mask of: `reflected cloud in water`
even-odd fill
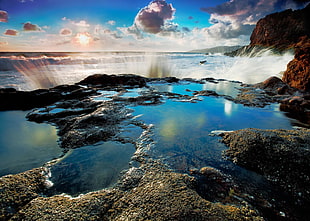
[[[59,156],[62,152],[57,143],[57,132],[55,127],[47,124],[37,124],[32,122],[28,122],[25,117],[26,112],[18,111],[12,111],[8,112],[0,112],[0,176],[12,173],[18,173],[30,169],[41,166],[45,163]]]

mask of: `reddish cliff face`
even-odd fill
[[[307,39],[307,42],[302,41],[295,46],[295,56],[293,60],[289,62],[287,66],[287,70],[284,72],[282,80],[291,86],[302,90],[310,92],[310,39]]]
[[[295,48],[295,58],[287,65],[287,69],[284,74],[282,80],[289,85],[304,91],[310,92],[310,3],[307,7],[301,10],[287,10],[282,12],[271,14],[260,20],[258,22],[250,38],[251,41],[250,46],[259,46],[270,47],[281,50],[291,48]]]
[[[286,49],[292,47],[301,40],[300,38],[304,36],[310,37],[310,3],[305,9],[293,11],[294,10],[287,10],[282,12],[271,14],[260,20],[258,22],[250,38],[251,42],[250,45],[253,46],[257,45],[270,47],[274,47],[278,49]]]

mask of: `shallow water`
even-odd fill
[[[164,104],[157,106],[137,106],[133,107],[135,115],[142,115],[139,119],[149,124],[155,124],[156,147],[153,150],[156,157],[165,159],[172,164],[175,164],[175,169],[183,171],[193,167],[199,168],[203,166],[211,165],[215,166],[223,162],[221,152],[225,147],[218,142],[218,137],[209,136],[210,132],[216,130],[236,130],[246,128],[277,129],[292,129],[291,120],[284,115],[279,109],[279,104],[273,104],[263,108],[247,107],[240,104],[236,104],[229,100],[223,98],[199,96],[200,101],[194,103],[190,102],[181,102],[178,100],[167,100]],[[214,84],[189,84],[187,85],[180,85],[174,86],[170,85],[167,89],[171,92],[191,95],[192,91],[205,89],[207,90],[214,89]],[[163,91],[165,89],[160,84],[153,87]],[[180,162],[174,162],[175,158],[185,160],[184,165]],[[223,82],[231,86],[238,84]],[[218,94],[223,90],[219,87]]]
[[[52,181],[54,185],[50,188],[49,193],[52,195],[59,193],[66,193],[74,196],[96,190],[113,186],[118,180],[121,171],[129,168],[129,161],[135,150],[134,146],[131,144],[123,144],[116,142],[106,142],[93,146],[87,146],[69,151],[61,161],[51,167]]]
[[[6,111],[0,113],[0,176],[22,172],[34,168],[42,166],[46,162],[58,157],[61,155],[62,151],[59,147],[57,142],[58,138],[56,128],[48,124],[37,124],[26,120],[25,116],[28,112],[18,111]]]

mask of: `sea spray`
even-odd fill
[[[226,79],[231,80],[235,80],[251,84],[261,82],[272,76],[276,76],[282,79],[282,74],[286,69],[286,67],[290,60],[292,60],[294,56],[290,52],[283,55],[272,55],[266,51],[266,54],[258,57],[236,57],[231,60],[228,64],[216,67],[215,72],[215,76],[221,76]]]
[[[199,79],[209,77],[240,81],[246,83],[255,83],[263,81],[271,76],[277,76],[281,77],[281,72],[286,70],[286,66],[289,61],[293,59],[293,54],[289,53],[281,55],[275,55],[266,49],[264,52],[260,52],[259,57],[230,57],[218,54],[210,55],[195,53],[157,53],[135,52],[110,52],[78,53],[64,53],[60,54],[50,53],[46,53],[43,55],[35,55],[32,53],[25,53],[25,56],[0,56],[0,65],[0,72],[1,78],[0,87],[14,87],[21,90],[31,90],[39,88],[49,88],[61,84],[73,84],[80,81],[90,75],[97,74],[134,74],[146,77],[167,77],[171,76],[179,78],[190,78]],[[201,66],[201,61],[206,61],[204,62]]]

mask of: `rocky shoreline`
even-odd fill
[[[263,215],[254,205],[254,201],[239,189],[237,184],[223,173],[211,167],[202,168],[198,171],[193,171],[191,175],[175,173],[162,163],[149,157],[148,150],[153,143],[151,136],[152,132],[152,125],[147,125],[134,117],[126,106],[130,104],[147,105],[160,105],[165,97],[186,102],[197,102],[200,96],[222,97],[231,101],[245,105],[260,107],[276,102],[284,103],[307,111],[307,96],[283,83],[279,78],[271,78],[259,84],[240,86],[240,93],[235,97],[219,94],[211,90],[191,91],[192,95],[185,95],[150,90],[148,84],[159,82],[166,84],[177,84],[188,82],[217,84],[217,79],[204,79],[200,80],[168,78],[164,79],[147,79],[132,75],[117,76],[97,75],[74,85],[66,85],[44,90],[38,90],[26,93],[8,89],[1,89],[0,96],[2,101],[0,105],[1,110],[33,109],[27,116],[28,120],[39,122],[47,122],[57,126],[60,139],[60,146],[65,150],[110,140],[126,143],[133,143],[137,149],[131,160],[141,163],[139,167],[131,167],[120,179],[115,187],[85,194],[75,198],[64,195],[45,196],[48,186],[48,177],[49,165],[19,174],[0,177],[1,190],[0,194],[1,220],[31,220],[43,218],[47,220],[64,219],[99,220],[145,220],[149,219],[168,220],[264,220]],[[290,193],[303,206],[309,203],[309,193],[305,185],[309,179],[309,153],[309,131],[305,129],[293,131],[274,130],[273,136],[266,136],[266,145],[262,141],[262,135],[257,131],[246,129],[242,133],[238,131],[224,134],[223,142],[231,148],[224,153],[228,158],[239,165],[262,174]],[[136,141],[118,135],[121,128],[130,124],[140,128],[144,131]],[[121,94],[134,88],[144,88],[143,93],[134,97],[125,97]],[[274,217],[285,220],[295,220],[291,215],[279,213]],[[98,102],[94,99],[103,93],[108,93],[107,100]],[[31,98],[44,96],[30,106],[25,106]],[[304,101],[293,102],[297,95]],[[259,164],[247,155],[253,156],[257,160],[262,159]],[[260,204],[259,207],[269,210],[266,206]],[[269,168],[285,168],[274,171]],[[251,167],[251,162],[259,167]],[[266,166],[263,158],[269,162]],[[243,136],[246,131],[249,136]],[[290,155],[296,156],[291,160]],[[17,108],[16,103],[22,105]],[[273,161],[267,157],[278,160]],[[55,99],[49,99],[48,95]],[[269,133],[262,131],[264,135]]]
[[[149,85],[155,82],[160,82],[167,85],[188,82],[199,84],[209,83],[216,84],[221,80],[211,79],[178,79],[171,77],[158,79],[154,78],[149,79],[133,75],[93,75],[74,85],[61,85],[53,88],[30,91],[18,91],[14,89],[0,89],[0,111],[15,110],[31,110],[26,119],[39,123],[46,122],[57,126],[60,146],[64,149],[64,153],[68,150],[107,141],[114,141],[133,144],[136,150],[131,160],[139,165],[130,167],[120,178],[118,183],[113,187],[74,197],[63,194],[46,195],[50,185],[49,179],[50,166],[57,163],[57,159],[47,163],[43,168],[36,168],[19,174],[0,177],[0,220],[269,220],[304,220],[308,217],[307,210],[310,204],[310,130],[306,129],[310,124],[309,63],[309,17],[310,4],[304,9],[296,11],[289,10],[267,16],[259,21],[251,37],[251,45],[231,54],[236,55],[240,52],[250,54],[258,48],[271,48],[280,53],[287,50],[294,50],[295,58],[289,63],[282,79],[272,77],[261,83],[253,85],[240,85],[238,95],[234,97],[209,90],[194,91],[186,90],[190,95],[167,92],[154,91]],[[176,173],[161,161],[153,159],[149,156],[148,151],[154,143],[152,139],[152,125],[148,125],[134,116],[127,105],[160,105],[167,99],[193,103],[199,102],[199,96],[219,97],[236,103],[259,108],[274,103],[280,103],[280,108],[288,116],[296,119],[304,129],[286,130],[270,130],[246,129],[230,132],[216,132],[222,136],[222,140],[229,148],[222,153],[226,158],[234,163],[264,176],[285,195],[292,199],[293,209],[300,207],[303,214],[298,214],[299,210],[286,213],[277,209],[259,193],[254,196],[249,195],[228,175],[212,167],[195,168],[186,174]],[[143,132],[136,140],[119,134],[128,124],[137,127]],[[131,97],[121,96],[135,88],[142,89],[138,96]]]

